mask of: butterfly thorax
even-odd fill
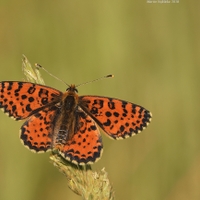
[[[76,120],[75,113],[77,112],[78,96],[76,93],[75,87],[71,87],[64,93],[63,93],[61,101],[57,106],[59,107],[59,111],[56,120],[55,118],[54,136],[54,143],[59,145],[63,144],[64,145],[72,138],[75,132]]]

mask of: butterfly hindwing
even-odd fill
[[[79,103],[84,111],[88,113],[103,130],[112,138],[117,139],[121,139],[126,138],[138,133],[144,129],[150,123],[151,117],[151,113],[144,108],[138,105],[128,102],[122,100],[105,97],[95,96],[81,96]]]
[[[22,126],[20,132],[20,138],[23,144],[29,149],[34,152],[45,152],[51,149],[52,148],[53,140],[53,125],[54,119],[57,114],[57,108],[58,107],[54,106],[52,107],[48,107],[31,116]]]
[[[66,144],[59,144],[59,143],[55,145],[55,148],[59,150],[62,156],[71,162],[81,165],[87,164],[91,164],[97,161],[101,156],[103,148],[101,136],[97,126],[96,127],[95,123],[91,117],[83,112],[79,112],[77,117],[76,127],[77,129],[70,139],[66,140]]]

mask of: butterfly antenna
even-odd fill
[[[58,80],[59,81],[63,83],[69,87],[70,87],[70,85],[66,83],[66,82],[52,74],[39,64],[37,63],[35,65],[37,68],[41,68],[42,69],[51,76]]]
[[[110,75],[112,74],[108,75],[95,79],[91,81],[86,82],[81,84],[76,85],[76,87],[77,87],[87,84],[97,81],[98,81],[102,79],[109,78],[113,78],[114,76],[115,75]]]

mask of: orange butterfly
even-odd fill
[[[111,138],[116,139],[124,139],[132,136],[142,131],[150,123],[151,117],[151,113],[141,106],[125,101],[113,98],[97,96],[78,96],[76,86],[72,85],[63,93],[60,91],[53,88],[28,82],[4,81],[0,83],[0,108],[11,117],[17,120],[27,119],[21,128],[20,138],[25,146],[34,152],[45,152],[49,150],[56,149],[67,160],[79,165],[92,164],[100,158],[103,150],[102,139],[98,128],[96,124]]]

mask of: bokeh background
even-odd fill
[[[153,120],[149,127],[142,133],[132,138],[121,141],[112,141],[103,134],[104,150],[102,159],[92,166],[94,170],[99,170],[105,167],[115,191],[116,199],[139,200],[177,200],[200,199],[200,122],[199,90],[200,68],[200,1],[184,1],[165,3],[154,3],[138,0],[95,1],[87,0],[59,1],[17,0],[0,0],[0,80],[23,80],[24,76],[21,70],[21,62],[22,54],[26,55],[32,64],[37,62],[57,76],[69,83],[79,84],[109,74],[114,74],[115,78],[101,81],[79,87],[79,93],[101,95],[119,98],[139,104],[150,110],[153,114]],[[68,199],[77,200],[82,199],[67,188],[67,179],[50,163],[49,154],[33,154],[21,145],[18,134],[22,122],[15,122],[0,112],[0,200],[33,200],[38,199],[47,200],[64,200]],[[67,87],[42,71],[46,84],[64,91]]]

